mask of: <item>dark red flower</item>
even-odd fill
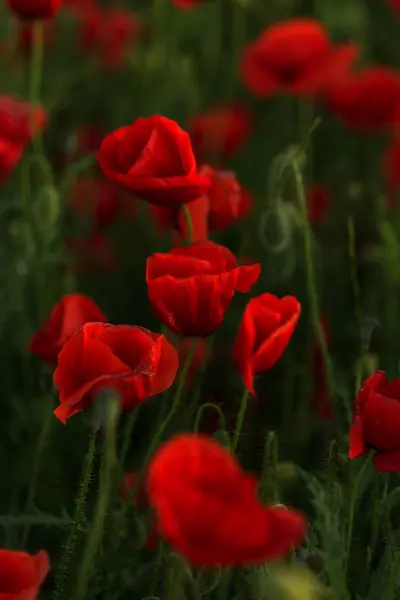
[[[60,406],[53,412],[64,424],[67,419],[90,405],[96,392],[103,388],[111,387],[117,390],[122,398],[122,411],[131,410],[148,397],[164,391],[172,385],[178,368],[178,357],[176,351],[163,335],[153,333],[141,327],[124,325],[114,325],[102,323],[87,323],[67,341],[58,356],[58,365],[54,374],[54,381],[59,390]]]
[[[107,322],[107,319],[92,299],[80,293],[65,294],[56,305],[40,329],[33,337],[29,345],[29,350],[34,354],[40,357],[44,361],[51,365],[56,365],[58,355],[61,349],[71,336],[86,323],[92,321],[98,322],[102,321]]]
[[[54,15],[61,5],[62,0],[7,0],[8,7],[16,16],[24,20],[40,20],[53,17]]]
[[[260,36],[245,49],[242,58],[241,70],[244,83],[248,89],[258,97],[264,99],[283,92],[303,96],[312,96],[323,91],[326,87],[342,77],[350,68],[356,59],[358,52],[358,47],[353,44],[344,44],[334,47],[321,23],[311,18],[295,18],[268,27]]]
[[[188,134],[183,131],[174,121],[161,116],[153,116],[148,118],[139,118],[130,126],[122,127],[110,134],[103,140],[97,157],[106,176],[129,189],[138,197],[161,206],[175,206],[194,200],[205,193],[209,186],[209,179],[198,174]]]
[[[30,123],[32,110],[33,110],[33,122],[34,134],[45,126],[46,122],[46,116],[44,110],[41,108],[32,109],[30,103],[16,99],[10,96],[0,96],[0,184],[4,182],[9,176],[21,158],[27,146],[31,140]]]
[[[190,337],[204,337],[213,333],[220,325],[236,291],[246,293],[258,279],[260,272],[260,265],[245,266],[237,267],[236,258],[228,249],[213,242],[206,242],[172,250],[166,254],[155,254],[147,259],[146,278],[150,302],[158,318],[172,331],[178,334]]]
[[[188,129],[191,139],[194,151],[198,159],[202,161],[206,160],[210,158],[221,157],[227,158],[235,154],[244,144],[248,138],[253,128],[253,121],[251,113],[247,107],[237,104],[230,105],[219,105],[207,111],[195,115],[188,121]]]
[[[393,125],[400,120],[398,109],[400,101],[400,74],[396,71],[387,67],[372,66],[367,67],[352,75],[348,75],[330,89],[326,97],[326,102],[331,111],[350,128],[357,130],[374,130]]]
[[[281,357],[292,336],[300,315],[301,307],[297,299],[292,296],[287,296],[280,299],[272,294],[266,293],[249,301],[245,309],[234,345],[234,359],[236,367],[241,375],[246,386],[250,393],[255,395],[253,380],[255,375],[262,373],[272,368]]]
[[[400,19],[400,0],[387,0],[387,2],[390,7],[394,12],[397,18]]]
[[[123,65],[127,57],[131,43],[141,37],[142,25],[135,13],[126,9],[118,9],[100,8],[93,5],[91,10],[87,10],[82,13],[82,23],[81,40],[83,47],[86,52],[93,52],[97,54],[100,60],[102,65],[108,68],[117,68]]]
[[[233,454],[213,440],[201,435],[191,434],[180,434],[161,446],[149,465],[147,486],[150,503],[155,509],[159,530],[175,550],[196,566],[216,566],[229,567],[259,564],[284,556],[296,545],[300,543],[306,532],[306,524],[303,516],[284,507],[264,507],[257,498],[257,479],[244,473]]]
[[[181,10],[191,9],[197,6],[205,1],[206,0],[171,0],[172,4],[176,6],[178,8],[183,9]]]
[[[106,179],[96,179],[87,177],[76,180],[71,192],[71,206],[75,212],[88,218],[96,225],[100,227],[106,226],[112,223],[118,214],[119,206],[120,189]]]
[[[169,229],[175,229],[177,234],[174,240],[174,246],[181,246],[183,242],[188,241],[188,227],[182,207],[172,208],[159,206],[151,204],[149,206],[151,215],[155,221],[158,233],[163,233]],[[186,204],[189,213],[191,224],[192,243],[203,242],[208,239],[208,222],[209,202],[207,196],[200,196],[199,198]]]
[[[209,209],[208,222],[210,231],[217,231],[226,229],[237,220],[245,217],[251,207],[252,199],[250,195],[240,185],[234,173],[229,171],[216,170],[205,164],[199,172],[209,177],[211,183],[207,194],[209,201]]]
[[[82,125],[78,128],[77,133],[77,138],[78,154],[84,156],[93,153],[98,150],[100,146],[105,134],[103,130],[99,125],[93,124],[89,124],[85,125]]]
[[[123,498],[128,502],[132,500],[131,495],[136,486],[136,482],[139,475],[139,471],[133,471],[135,472],[126,473],[122,481],[120,482],[119,487],[120,492]],[[133,499],[135,506],[139,509],[145,510],[149,508],[149,505],[144,480],[139,486]],[[154,550],[158,547],[160,540],[160,536],[155,525],[151,525],[148,531],[144,545],[144,549],[149,550]]]
[[[111,271],[115,269],[117,265],[117,259],[109,238],[98,231],[89,236],[75,237],[71,237],[65,240],[66,251],[71,254],[75,260],[73,261],[72,268],[75,272],[82,273],[86,273],[91,271],[95,268]]]
[[[38,596],[40,587],[47,575],[50,568],[48,554],[42,550],[37,555],[30,555],[25,552],[12,550],[0,549],[0,600],[35,600]]]
[[[388,208],[391,210],[395,210],[397,205],[397,196],[400,186],[400,137],[395,137],[390,142],[384,152],[382,159],[382,171],[386,186],[388,203]]]
[[[324,184],[314,183],[308,187],[307,191],[308,213],[310,222],[315,225],[318,225],[324,222],[326,216],[326,212],[330,202],[330,196],[329,189]]]
[[[379,471],[400,471],[400,379],[388,381],[385,373],[378,371],[367,379],[362,386],[355,400],[353,422],[349,436],[349,459],[356,459],[370,450],[374,450],[378,453],[374,458],[374,466]]]

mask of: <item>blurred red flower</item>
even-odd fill
[[[163,233],[169,229],[174,228],[177,233],[174,240],[174,246],[179,246],[188,239],[188,226],[183,211],[181,207],[173,208],[163,207],[151,204],[149,206],[150,214],[155,221],[158,232]],[[208,222],[209,202],[207,196],[200,196],[199,198],[186,204],[190,216],[192,231],[192,243],[202,242],[208,239]]]
[[[142,24],[136,14],[130,10],[121,8],[117,9],[103,8],[92,6],[92,10],[86,10],[82,12],[82,19],[81,42],[85,51],[96,53],[99,57],[102,65],[108,68],[118,68],[122,66],[127,57],[132,42],[137,40],[141,37],[142,29]]]
[[[148,472],[147,486],[150,503],[155,509],[159,530],[174,549],[196,566],[214,566],[231,567],[263,563],[284,556],[296,545],[300,543],[306,532],[306,522],[301,514],[282,507],[264,507],[257,498],[257,479],[244,473],[233,454],[213,440],[201,435],[191,434],[181,434],[164,443],[152,459]]]
[[[331,87],[326,97],[326,102],[331,111],[350,128],[357,130],[373,130],[392,125],[400,121],[400,116],[398,109],[400,102],[400,73],[387,67],[371,66],[363,69],[352,75],[349,75]]]
[[[394,12],[398,19],[399,18],[400,20],[400,0],[387,0],[387,2],[390,7]]]
[[[101,321],[107,322],[107,319],[92,299],[82,294],[76,293],[64,295],[55,306],[50,315],[42,325],[40,329],[33,337],[29,345],[29,350],[51,366],[56,365],[59,352],[69,338],[80,328],[86,323],[92,321],[96,322]]]
[[[43,549],[37,555],[31,555],[25,552],[12,550],[0,549],[0,596],[1,600],[36,600],[39,593],[39,589],[46,577],[50,568],[48,555]]]
[[[141,327],[124,325],[114,325],[102,323],[87,323],[66,342],[58,356],[58,365],[54,373],[54,381],[59,390],[60,406],[53,412],[64,423],[70,417],[86,408],[93,400],[95,393],[102,388],[112,387],[118,391],[122,398],[122,410],[131,410],[148,397],[164,391],[172,385],[179,365],[176,351],[163,335],[153,333]]]
[[[258,97],[265,99],[282,92],[303,96],[312,96],[324,90],[326,86],[339,79],[350,69],[358,54],[358,47],[353,44],[344,44],[334,47],[329,39],[326,31],[321,23],[311,18],[295,18],[268,27],[259,37],[245,48],[242,58],[241,69],[243,80],[247,88]]]
[[[207,195],[209,199],[209,209],[208,222],[210,231],[218,231],[226,229],[237,220],[245,217],[251,208],[252,202],[251,194],[242,188],[233,172],[214,169],[208,165],[204,165],[198,172],[209,177],[211,183]]]
[[[176,6],[176,7],[184,10],[193,8],[198,5],[204,2],[206,0],[171,0],[171,3]]]
[[[84,156],[96,152],[100,147],[105,134],[103,130],[99,125],[93,124],[85,124],[80,126],[77,130],[77,138],[78,154]]]
[[[228,158],[236,153],[244,144],[249,137],[253,127],[253,119],[250,110],[245,106],[238,104],[220,105],[195,115],[188,120],[188,129],[196,156],[199,160],[204,161],[211,158]]]
[[[62,0],[7,0],[7,3],[10,10],[18,17],[25,20],[38,20],[52,18],[61,5]]]
[[[173,332],[188,337],[204,337],[212,334],[220,325],[236,291],[246,293],[258,279],[260,272],[260,265],[245,266],[237,267],[236,258],[228,249],[213,242],[208,241],[182,248],[176,248],[165,254],[154,254],[147,259],[146,278],[151,306],[159,319]]]
[[[115,269],[117,265],[117,259],[113,248],[110,241],[109,237],[98,232],[96,232],[88,236],[70,237],[65,240],[65,244],[67,252],[72,255],[75,260],[71,266],[74,271],[78,273],[85,273],[95,268],[102,269],[106,271],[111,271]]]
[[[46,123],[47,118],[43,108],[38,108],[32,109],[30,104],[7,95],[4,95],[0,97],[0,184],[4,182],[9,176],[21,158],[25,150],[31,139],[30,122],[31,113],[33,110],[33,125],[36,133],[38,129],[43,129]]]
[[[328,188],[324,184],[314,183],[308,187],[307,191],[308,213],[310,222],[314,225],[319,225],[323,223],[326,216],[326,212],[330,202],[330,193]]]
[[[118,213],[119,207],[119,203],[120,189],[106,179],[96,179],[87,177],[76,180],[72,188],[70,204],[72,209],[77,213],[90,219],[97,227],[103,227],[111,224],[115,219]]]
[[[400,471],[400,379],[388,381],[385,372],[376,372],[364,382],[355,400],[353,422],[349,436],[349,459],[356,459],[370,450],[374,450],[378,453],[374,458],[374,466],[379,471]]]
[[[209,184],[208,178],[198,174],[195,160],[193,155],[189,137],[174,121],[161,116],[153,116],[148,118],[138,118],[132,125],[123,127],[108,135],[103,141],[97,156],[101,167],[108,178],[128,188],[140,198],[161,206],[176,206],[196,199],[207,191]]]
[[[246,386],[250,393],[255,395],[253,379],[255,375],[262,373],[272,368],[281,357],[291,338],[300,316],[301,308],[300,304],[294,296],[287,296],[280,299],[272,294],[266,293],[249,301],[245,309],[234,345],[234,361],[237,369],[241,375]]]
[[[119,483],[119,488],[121,495],[127,502],[131,501],[131,494],[134,490],[139,473],[139,471],[133,471],[135,472],[125,473],[123,480]],[[144,481],[141,482],[133,500],[137,508],[142,509],[148,509],[149,505]],[[146,539],[143,547],[147,550],[154,550],[159,546],[160,537],[156,527],[152,526],[148,531]]]
[[[383,154],[382,159],[382,170],[387,192],[388,208],[393,211],[397,206],[397,196],[400,186],[400,137],[395,137],[390,142]]]

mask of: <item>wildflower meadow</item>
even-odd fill
[[[400,600],[400,1],[392,0],[2,0],[0,12],[0,600]]]

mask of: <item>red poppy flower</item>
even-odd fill
[[[70,417],[86,408],[92,401],[94,394],[104,387],[114,387],[122,397],[122,411],[131,410],[148,397],[164,391],[172,385],[178,368],[178,357],[176,351],[163,335],[153,333],[141,327],[124,325],[114,325],[102,323],[87,323],[66,342],[58,356],[58,365],[54,374],[54,382],[58,386],[61,405],[53,412],[64,423]]]
[[[209,186],[209,179],[198,174],[188,135],[172,120],[159,116],[153,116],[148,118],[139,118],[130,126],[123,127],[113,132],[104,139],[97,155],[101,167],[108,178],[128,188],[139,197],[161,206],[174,206],[194,200],[205,193]]]
[[[125,473],[123,480],[119,483],[119,488],[121,495],[127,502],[131,501],[131,494],[135,487],[139,471]],[[158,532],[157,527],[153,525],[148,531],[146,539],[143,547],[147,550],[154,550],[158,547],[160,540],[160,536]],[[149,508],[148,500],[144,481],[139,486],[134,499],[135,504],[138,509],[144,510]]]
[[[101,144],[103,138],[105,134],[101,127],[95,124],[89,124],[85,125],[82,125],[78,128],[77,133],[77,138],[78,154],[84,156],[93,153],[98,150]]]
[[[61,349],[70,337],[87,322],[93,321],[98,322],[102,321],[107,322],[107,319],[92,299],[82,294],[75,293],[64,295],[56,305],[49,316],[43,324],[41,328],[33,337],[29,345],[29,350],[34,354],[38,356],[44,361],[51,365],[56,365],[58,355]]]
[[[392,139],[388,146],[385,150],[382,159],[382,169],[387,191],[388,204],[389,210],[395,210],[397,203],[397,196],[400,186],[400,138],[398,137]]]
[[[244,191],[240,185],[234,173],[229,171],[214,170],[211,166],[206,165],[201,168],[199,172],[209,177],[211,182],[207,195],[209,199],[209,211],[208,222],[211,231],[219,231],[227,228],[238,219],[245,217],[251,206],[252,199],[248,192]]]
[[[209,158],[221,157],[227,158],[235,154],[244,144],[248,138],[253,128],[253,120],[249,109],[244,106],[237,104],[231,105],[221,105],[193,116],[188,123],[188,127],[194,151],[198,159],[203,161]]]
[[[255,395],[253,380],[255,375],[262,373],[272,368],[281,357],[292,336],[300,315],[301,307],[297,299],[291,296],[287,296],[280,299],[272,294],[266,293],[250,300],[245,309],[234,345],[234,359],[236,367],[241,375],[246,386],[250,393]]]
[[[328,188],[323,184],[316,183],[309,186],[307,190],[308,212],[310,222],[315,225],[318,225],[324,222],[326,216],[326,212],[330,201],[330,194]]]
[[[4,182],[9,176],[21,158],[25,150],[31,139],[30,125],[31,105],[27,102],[21,101],[10,96],[0,96],[0,184]],[[40,107],[34,110],[34,124],[35,132],[45,126],[46,120],[45,112]]]
[[[173,228],[177,231],[177,235],[174,240],[174,246],[181,246],[183,242],[187,241],[189,233],[185,216],[181,207],[175,208],[162,207],[150,204],[149,206],[151,215],[155,221],[158,232],[163,233],[167,230]],[[192,243],[203,242],[208,239],[208,223],[209,201],[207,196],[200,196],[199,198],[186,204],[190,217],[191,225]]]
[[[75,260],[71,268],[76,272],[81,273],[86,273],[96,268],[103,269],[107,271],[111,271],[115,269],[117,265],[117,259],[109,238],[98,232],[91,234],[93,235],[82,237],[74,237],[66,239],[65,242],[67,252],[71,254]]]
[[[400,102],[400,76],[398,72],[387,67],[373,66],[365,68],[354,74],[343,79],[331,88],[326,97],[326,102],[331,111],[349,127],[356,130],[373,130],[392,125],[399,121],[398,107]]]
[[[8,7],[16,16],[24,20],[40,20],[53,17],[54,15],[61,5],[62,0],[7,0]]]
[[[158,318],[173,332],[190,337],[204,337],[213,333],[220,325],[236,291],[246,293],[258,279],[260,272],[260,265],[245,266],[237,267],[236,258],[228,249],[213,242],[208,241],[203,243],[175,249],[166,254],[155,254],[147,259],[146,278],[150,302]]]
[[[241,71],[244,82],[248,89],[257,96],[264,99],[281,92],[298,95],[312,96],[320,92],[335,81],[341,78],[349,69],[357,57],[358,49],[354,44],[343,44],[334,48],[322,24],[312,18],[295,18],[269,27],[253,42],[245,50],[242,58]]]
[[[40,586],[46,577],[50,568],[48,556],[46,552],[42,550],[37,555],[30,555],[25,552],[12,550],[0,549],[0,596],[1,600],[35,600],[38,596]]]
[[[149,467],[147,486],[150,503],[155,509],[159,529],[171,546],[195,566],[216,566],[229,567],[259,564],[283,556],[303,539],[306,529],[304,518],[298,513],[282,507],[263,507],[257,497],[257,479],[243,472],[234,455],[214,441],[202,435],[182,434],[173,438],[162,446],[153,458]]]
[[[350,445],[349,454],[349,459],[356,459],[373,448],[377,453],[373,460],[375,468],[380,471],[400,471],[400,440],[399,436],[400,426],[400,379],[388,381],[385,372],[376,372],[364,382],[355,400],[353,423],[350,430],[349,441]]]
[[[74,185],[71,192],[71,206],[77,213],[87,217],[96,225],[100,227],[106,226],[112,223],[118,214],[120,189],[106,179],[82,178],[75,181]]]
[[[179,8],[183,10],[193,8],[200,4],[204,2],[204,0],[171,0],[172,4]]]

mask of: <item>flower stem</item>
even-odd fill
[[[298,160],[295,156],[292,162],[300,209],[303,218],[306,273],[306,279],[310,309],[314,333],[317,339],[324,365],[329,389],[332,397],[335,390],[335,378],[332,363],[329,354],[323,329],[320,321],[319,310],[319,300],[313,259],[312,244],[312,235],[308,217],[307,203],[303,179]]]
[[[351,549],[351,544],[354,521],[355,509],[356,508],[357,496],[360,483],[369,466],[373,459],[374,455],[372,452],[369,456],[364,462],[358,473],[353,485],[351,492],[348,522],[346,541],[346,552],[345,559],[344,570],[345,576],[347,573],[348,565]]]
[[[35,144],[37,153],[40,154],[42,149],[41,146],[41,135],[36,136],[35,124],[36,111],[40,102],[40,97],[42,80],[44,49],[44,22],[41,20],[35,20],[32,25],[33,44],[30,71],[30,82],[29,97],[31,105],[30,110],[30,129],[31,137]]]
[[[206,409],[212,409],[218,414],[219,418],[219,427],[224,430],[226,429],[225,418],[223,412],[220,407],[216,404],[211,402],[207,402],[200,407],[197,412],[195,421],[194,426],[194,433],[198,433],[200,427],[201,421],[203,414]]]
[[[90,483],[92,478],[92,473],[96,447],[96,434],[94,433],[90,436],[88,452],[85,458],[83,472],[79,491],[76,503],[74,519],[64,550],[55,578],[55,589],[53,593],[53,600],[60,600],[65,597],[64,590],[65,582],[76,544],[78,535],[83,526],[85,515],[85,510],[86,500]]]
[[[139,413],[139,406],[132,411],[128,418],[124,432],[123,437],[121,450],[120,463],[122,467],[123,467],[126,456],[131,438]]]
[[[236,424],[232,446],[232,451],[235,452],[237,448],[243,425],[244,418],[247,407],[249,395],[249,390],[245,389],[241,399],[239,411],[237,417]]]
[[[86,597],[87,589],[92,569],[93,562],[101,542],[111,494],[113,488],[116,463],[116,430],[118,415],[118,403],[111,397],[107,409],[107,417],[105,427],[105,446],[103,472],[103,476],[90,535],[87,541],[85,552],[82,561],[74,594],[72,596],[73,600],[82,600]]]
[[[182,205],[182,210],[185,221],[187,228],[187,241],[189,245],[193,243],[193,226],[189,209],[186,203]]]
[[[143,462],[143,466],[141,471],[136,480],[132,490],[132,495],[134,498],[143,480],[143,476],[144,476],[153,454],[157,447],[165,431],[179,407],[182,395],[184,385],[187,374],[193,358],[196,346],[196,340],[194,339],[188,353],[180,375],[178,381],[171,408],[166,417],[156,432],[152,442]]]

